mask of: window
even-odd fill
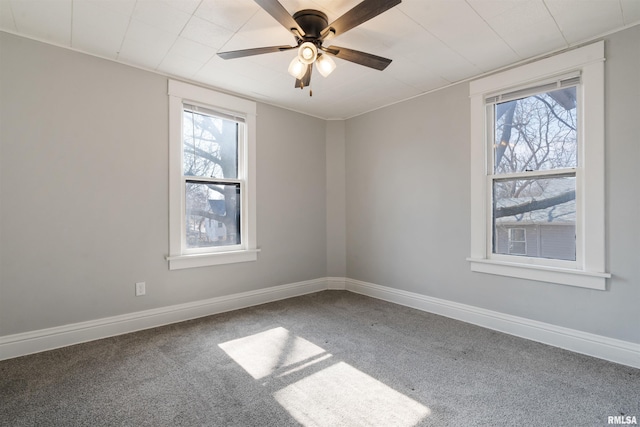
[[[472,227],[470,264],[473,271],[605,290],[607,274],[604,268],[604,43],[600,42],[483,78],[470,83],[471,105],[471,145]]]
[[[170,127],[170,253],[167,257],[170,269],[178,269],[257,260],[255,221],[255,103],[221,93],[175,81],[169,81]]]
[[[526,236],[526,229],[522,228],[508,228],[508,253],[515,255],[527,255]],[[499,250],[495,253],[501,253]]]

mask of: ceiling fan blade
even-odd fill
[[[384,70],[393,60],[375,55],[359,51],[333,45],[328,48],[321,47],[320,49],[328,54],[332,55],[341,59],[349,61],[361,65],[379,70]]]
[[[291,46],[286,45],[282,46],[276,46],[256,48],[242,50],[238,50],[225,52],[218,52],[217,55],[224,59],[231,59],[262,54],[276,52],[284,51],[297,48],[297,46]]]
[[[309,64],[306,72],[302,79],[296,79],[295,87],[298,88],[303,88],[309,86],[312,72],[313,64]]]
[[[305,32],[298,24],[291,15],[278,0],[256,0],[254,1],[289,31],[296,30],[299,36],[304,36]]]
[[[326,27],[320,34],[327,35],[329,34],[329,30],[337,36],[371,19],[393,7],[401,3],[401,0],[364,0],[353,8],[338,18]]]

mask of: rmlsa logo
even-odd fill
[[[623,425],[637,425],[637,420],[636,416],[628,416],[621,415],[617,416],[608,416],[608,424]]]

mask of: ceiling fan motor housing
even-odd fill
[[[326,28],[328,24],[328,19],[327,15],[320,11],[311,9],[306,9],[296,12],[293,16],[294,19],[303,30],[304,30],[305,34],[302,39],[302,41],[311,41],[316,44],[321,43],[320,39],[322,30]]]

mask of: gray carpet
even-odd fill
[[[371,426],[606,426],[609,416],[636,416],[640,420],[640,371],[382,301],[342,291],[327,291],[284,301],[0,362],[0,426]]]

